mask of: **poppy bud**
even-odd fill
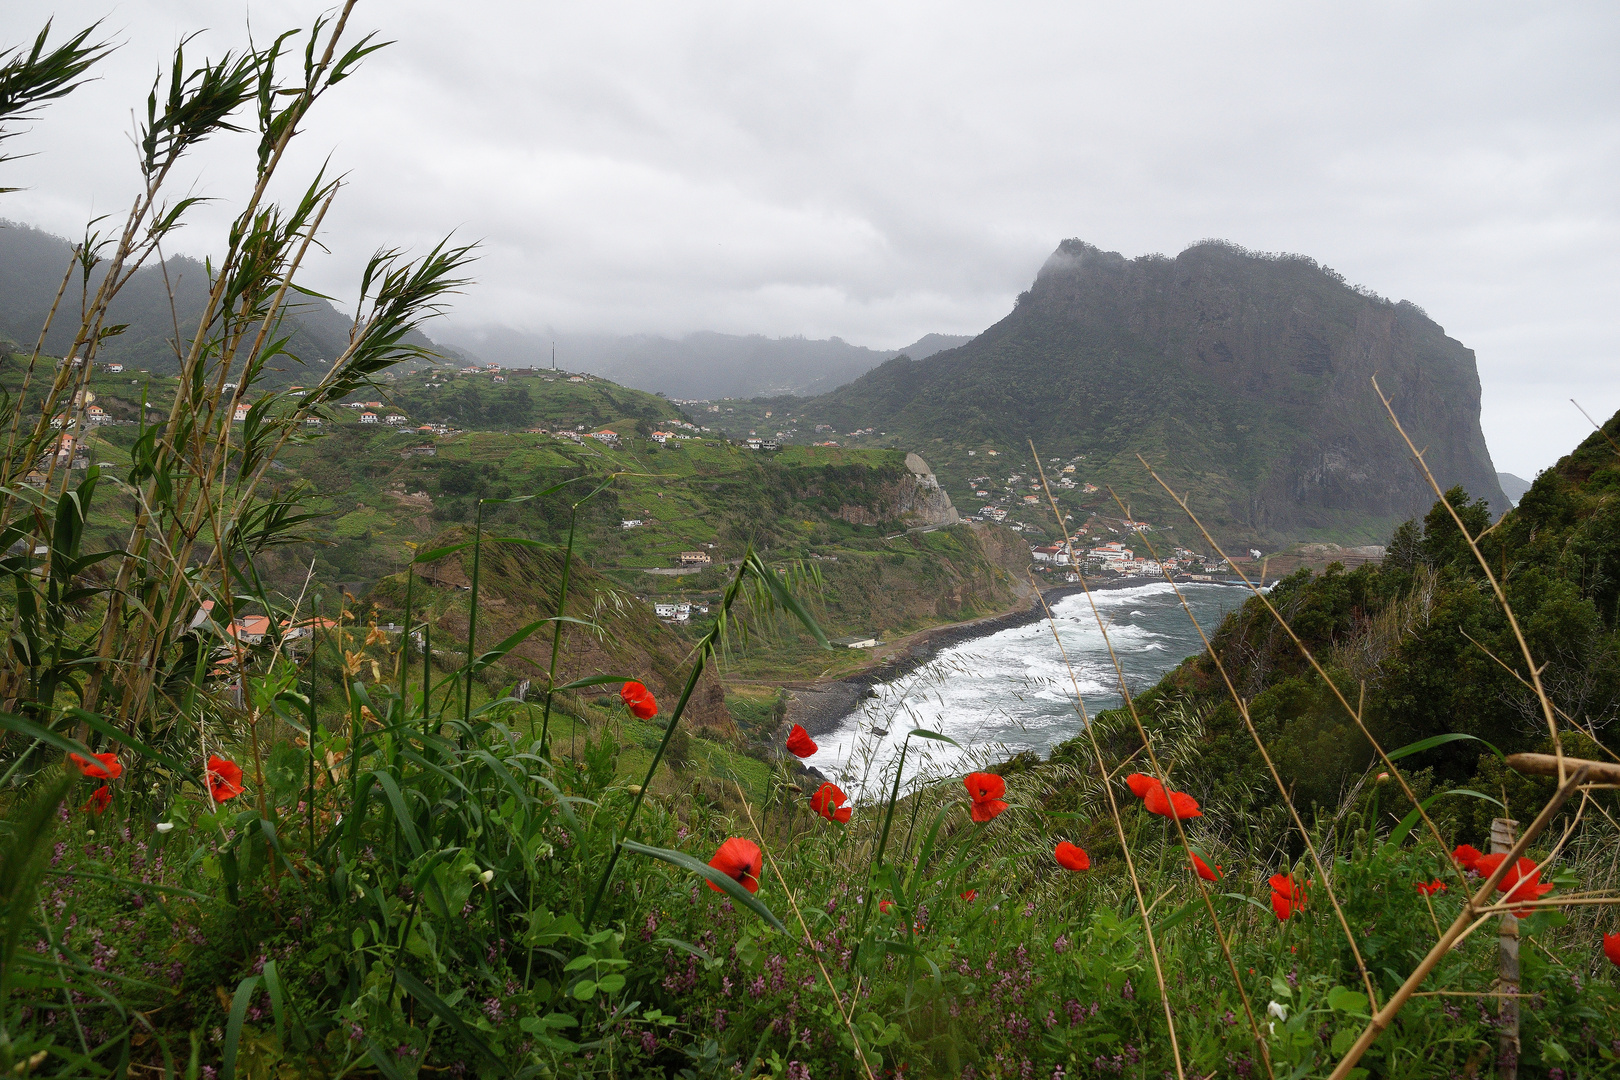
[[[174,829],[174,824],[171,822],[160,822],[155,827],[156,831],[160,833],[166,833]]]
[[[493,881],[495,874],[493,870],[484,870],[479,876],[480,881],[487,886]]]
[[[633,785],[627,785],[626,790],[631,796],[639,796],[643,790],[641,786],[632,784]]]
[[[1390,779],[1390,774],[1387,772],[1380,772],[1376,778],[1376,782],[1380,784],[1388,783]]]

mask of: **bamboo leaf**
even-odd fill
[[[1430,796],[1421,803],[1419,808],[1415,808],[1406,815],[1391,833],[1383,849],[1385,853],[1393,852],[1418,823],[1422,812],[1427,811],[1439,798],[1450,795],[1464,795],[1484,800],[1498,807],[1503,805],[1499,800],[1471,789],[1460,788],[1438,792]]]
[[[556,687],[557,692],[613,683],[630,681],[630,677],[622,675],[600,675],[577,680]]]
[[[397,821],[414,857],[420,858],[423,853],[423,848],[398,786],[393,776],[384,770],[372,770],[371,775],[383,789],[387,798],[393,809]]]
[[[247,1010],[260,980],[260,975],[251,975],[242,980],[235,993],[229,1015],[222,1052],[222,1060],[220,1072],[221,1080],[234,1080],[237,1051]]]
[[[1410,744],[1391,752],[1387,756],[1392,762],[1442,745],[1461,740],[1469,740],[1479,742],[1489,749],[1501,760],[1505,762],[1506,758],[1502,751],[1486,740],[1470,734],[1462,733],[1449,733],[1431,737]]]

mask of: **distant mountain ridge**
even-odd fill
[[[195,330],[209,291],[205,264],[184,256],[172,256],[162,265],[145,265],[132,276],[109,308],[107,325],[126,324],[124,332],[102,341],[97,357],[164,374],[178,370],[174,342],[177,330],[186,341]],[[31,351],[46,318],[72,254],[68,240],[21,223],[0,220],[0,335]],[[347,347],[352,319],[322,299],[298,295],[290,304],[284,328],[292,333],[287,349],[311,368],[306,376],[292,359],[272,361],[271,367],[281,369],[270,382],[306,381],[325,373],[316,361],[334,359]],[[79,283],[74,277],[45,341],[45,354],[59,357],[71,347],[78,328]],[[435,343],[417,332],[404,339],[411,344],[433,348]],[[90,277],[89,289],[92,295],[100,280],[99,270]]]
[[[1026,468],[1032,439],[1041,453],[1079,459],[1077,478],[1114,488],[1139,507],[1167,514],[1169,501],[1146,476],[1135,455],[1142,454],[1223,533],[1270,541],[1309,539],[1381,543],[1395,523],[1426,512],[1434,499],[1370,385],[1374,374],[1442,485],[1460,484],[1500,513],[1509,508],[1480,429],[1480,386],[1474,355],[1410,302],[1395,303],[1346,284],[1342,277],[1305,257],[1260,255],[1217,240],[1194,245],[1177,256],[1126,257],[1074,239],[1059,245],[1010,314],[970,342],[920,362],[900,357],[801,408],[802,415],[845,430],[874,426],[935,459],[943,478],[958,480],[991,465],[981,456],[971,465],[944,448],[996,447]]]
[[[1506,472],[1498,472],[1498,479],[1504,493],[1508,500],[1516,506],[1525,493],[1532,487],[1534,482]]]
[[[550,367],[555,343],[557,364],[564,370],[589,372],[634,388],[685,399],[745,398],[784,395],[807,396],[824,393],[852,380],[899,354],[921,359],[972,340],[966,335],[929,334],[902,349],[878,350],[851,344],[840,339],[774,338],[699,332],[676,338],[654,335],[553,335],[501,327],[468,328],[452,325],[435,330],[444,340],[507,367]]]

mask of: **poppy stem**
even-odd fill
[[[883,865],[883,859],[902,780],[904,763],[909,744],[910,732],[902,741],[902,745],[895,773],[895,777],[887,807],[878,847],[868,874],[868,887],[862,911],[861,930],[864,931],[873,902],[876,875]]]
[[[622,853],[624,841],[629,838],[633,823],[650,787],[656,771],[683,716],[692,694],[724,631],[730,610],[740,592],[743,581],[748,574],[754,572],[757,561],[750,544],[722,599],[721,609],[713,627],[704,636],[698,646],[693,667],[642,782],[623,823],[614,839],[609,861],[586,908],[582,922],[585,933],[590,931],[596,912]]]

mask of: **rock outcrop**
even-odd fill
[[[898,494],[899,517],[910,527],[951,525],[959,522],[960,518],[950,499],[923,458],[913,452],[906,455],[905,463],[910,475],[910,484],[902,482]]]

